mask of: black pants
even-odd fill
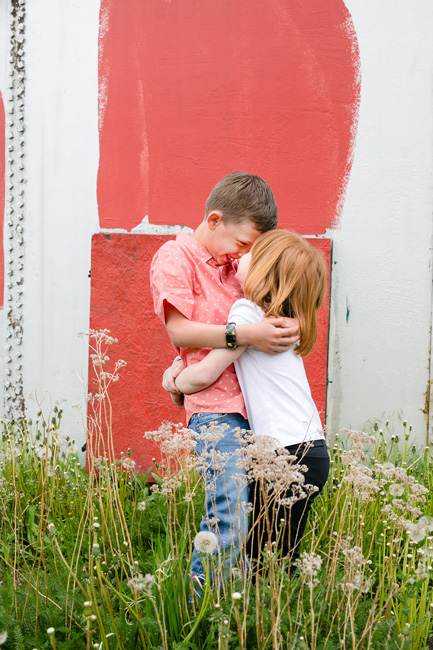
[[[247,544],[247,553],[250,559],[253,570],[260,567],[262,550],[266,548],[268,542],[276,542],[279,553],[280,558],[291,556],[292,571],[296,569],[295,562],[299,556],[299,547],[307,522],[313,501],[322,490],[327,480],[329,474],[330,462],[325,440],[317,440],[312,443],[305,443],[286,447],[290,454],[297,457],[299,463],[308,467],[308,471],[304,475],[306,484],[314,485],[319,489],[306,498],[297,501],[290,506],[279,504],[278,500],[272,501],[272,491],[268,492],[268,496],[274,506],[265,510],[263,495],[259,485],[254,482],[250,485],[249,500],[253,507],[250,524],[250,534]],[[281,498],[290,498],[293,494],[291,487]],[[272,533],[269,539],[269,529]]]

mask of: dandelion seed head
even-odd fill
[[[409,521],[405,521],[405,526],[408,537],[410,541],[414,543],[418,543],[426,538],[426,531],[424,527]]]
[[[51,450],[46,446],[44,445],[39,445],[36,449],[36,454],[39,459],[44,460],[48,460],[51,458],[52,454]]]
[[[122,465],[125,470],[130,471],[134,470],[136,466],[136,462],[131,458],[127,456],[125,457],[124,457],[122,461]]]
[[[218,547],[218,541],[216,535],[210,531],[200,531],[196,536],[194,540],[194,544],[195,548],[199,553],[204,554],[212,554]]]
[[[418,520],[417,524],[421,526],[428,532],[432,532],[433,530],[433,517],[428,516],[424,515]]]
[[[403,495],[404,493],[404,486],[398,483],[395,483],[389,486],[389,492],[391,496],[395,497],[399,497]]]

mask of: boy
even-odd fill
[[[259,235],[277,227],[278,214],[274,196],[266,182],[257,176],[238,171],[226,176],[215,186],[206,202],[205,218],[191,236],[180,231],[174,241],[166,242],[156,254],[152,262],[150,277],[155,311],[164,323],[173,344],[180,349],[182,363],[174,364],[164,375],[164,388],[172,393],[175,402],[180,406],[182,399],[174,383],[175,378],[183,368],[204,358],[210,348],[235,348],[239,345],[250,345],[261,351],[273,354],[287,350],[299,337],[298,323],[289,319],[266,319],[253,325],[234,325],[226,322],[232,303],[242,296],[242,289],[235,277],[238,259],[247,252]],[[197,432],[212,421],[227,426],[215,450],[228,455],[222,472],[215,471],[215,479],[208,483],[206,498],[206,516],[201,523],[201,530],[214,530],[218,537],[220,551],[227,554],[226,565],[233,567],[247,531],[246,505],[248,501],[247,485],[236,465],[236,452],[239,448],[232,431],[237,428],[249,429],[244,403],[233,365],[230,365],[213,385],[201,392],[185,396],[186,420],[189,428]],[[203,567],[200,557],[195,554],[191,566],[192,575],[199,578],[203,575]],[[202,454],[202,442],[197,440],[197,453]]]

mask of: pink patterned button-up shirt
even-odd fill
[[[165,243],[154,256],[151,267],[150,279],[155,312],[165,324],[164,301],[170,304],[191,321],[225,325],[232,305],[239,298],[243,297],[242,289],[235,277],[237,263],[218,266],[205,247],[190,235],[180,231],[175,239]],[[233,365],[230,365],[214,384],[201,392],[185,396],[187,424],[194,413],[238,413],[247,418],[243,398]],[[209,353],[209,348],[180,348],[180,354],[186,366],[201,360]]]

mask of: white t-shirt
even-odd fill
[[[249,346],[235,362],[236,373],[241,387],[251,428],[255,433],[270,436],[277,441],[276,447],[291,445],[324,437],[320,417],[312,398],[302,359],[292,348],[286,352],[272,355],[261,352]],[[232,306],[228,320],[237,324],[252,324],[263,319],[264,313],[257,305],[246,299],[240,299]]]

